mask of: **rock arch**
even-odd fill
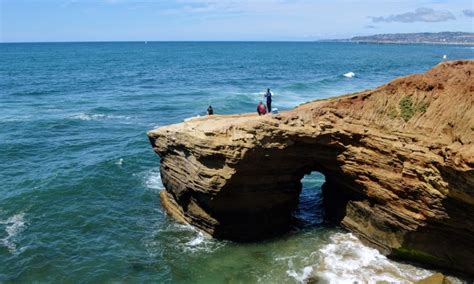
[[[388,255],[473,273],[474,253],[474,137],[474,61],[459,61],[442,63],[427,73],[398,79],[375,90],[309,103],[276,116],[235,115],[206,117],[153,130],[148,133],[151,144],[161,158],[161,175],[166,190],[161,193],[162,204],[169,214],[179,221],[191,224],[216,237],[244,241],[259,239],[280,233],[288,227],[290,215],[297,204],[303,175],[317,170],[325,175],[324,195],[329,217],[356,234],[363,240]]]

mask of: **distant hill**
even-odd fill
[[[337,42],[346,42],[369,43],[403,44],[412,44],[416,43],[431,44],[453,44],[470,45],[474,45],[474,33],[462,32],[440,32],[438,33],[407,33],[385,34],[379,34],[367,36],[357,36],[350,39],[336,40],[330,40]]]

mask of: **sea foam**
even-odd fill
[[[187,235],[180,240],[177,240],[177,248],[186,253],[211,253],[223,246],[226,242],[219,241],[213,238],[199,230],[190,225],[186,225],[176,224],[176,226],[179,226],[179,230],[188,231],[184,234]]]
[[[72,115],[71,114],[70,118],[75,119],[86,121],[95,121],[111,119],[126,121],[130,120],[132,118],[128,116],[119,115],[115,115],[97,114],[77,113]]]
[[[144,178],[145,180],[144,182],[146,187],[152,191],[153,191],[157,192],[162,190],[163,188],[163,184],[161,178],[160,171],[159,167],[156,167],[146,173]]]
[[[286,271],[287,275],[293,278],[299,283],[305,283],[313,271],[313,267],[311,266],[304,266],[302,270],[298,271],[295,269],[293,264],[292,259],[290,259],[288,265],[289,265],[289,269]]]
[[[320,249],[321,257],[321,262],[315,268],[313,276],[321,282],[334,283],[376,283],[380,282],[395,283],[412,283],[429,276],[434,272],[425,269],[417,268],[411,265],[395,262],[388,259],[376,250],[365,246],[353,235],[349,233],[337,233],[330,237],[331,242]]]
[[[23,232],[26,228],[27,224],[25,220],[25,213],[22,212],[14,215],[8,218],[7,220],[3,221],[0,220],[0,224],[6,225],[5,230],[7,236],[1,240],[1,244],[7,248],[9,252],[13,254],[17,252],[17,245],[16,240],[21,232]]]
[[[205,241],[205,237],[203,233],[201,232],[197,232],[196,236],[185,244],[190,247],[195,247],[201,244]]]
[[[355,73],[353,72],[348,72],[342,75],[345,77],[350,78],[355,77]]]
[[[144,239],[144,244],[150,255],[155,255],[162,249],[164,240],[170,246],[184,254],[192,254],[211,253],[225,245],[225,242],[216,240],[212,238],[190,225],[175,223],[175,222],[166,226],[155,229],[150,236]],[[179,238],[174,236],[179,234]],[[164,235],[166,240],[162,239]],[[158,236],[161,239],[157,240]]]

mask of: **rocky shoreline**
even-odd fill
[[[303,176],[314,171],[324,173],[326,180],[323,190],[327,218],[357,235],[360,239],[389,256],[458,271],[474,275],[474,195],[474,61],[443,62],[426,73],[400,78],[373,90],[308,103],[278,115],[259,116],[251,114],[205,117],[148,131],[148,136],[155,152],[161,157],[161,176],[166,190],[161,192],[162,205],[171,216],[181,222],[190,224],[215,237],[243,241],[252,241],[280,234],[288,229],[292,212],[297,206]]]

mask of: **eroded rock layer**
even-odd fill
[[[319,171],[325,175],[324,196],[328,217],[359,236],[363,240],[388,255],[474,273],[474,91],[474,61],[444,62],[426,73],[397,79],[374,90],[308,103],[278,115],[257,116],[252,114],[204,117],[150,131],[148,135],[155,151],[161,158],[161,175],[166,190],[161,193],[162,204],[168,213],[179,221],[191,224],[216,237],[244,241],[259,239],[277,234],[286,230],[290,222],[291,213],[297,205],[303,176],[313,171]]]

